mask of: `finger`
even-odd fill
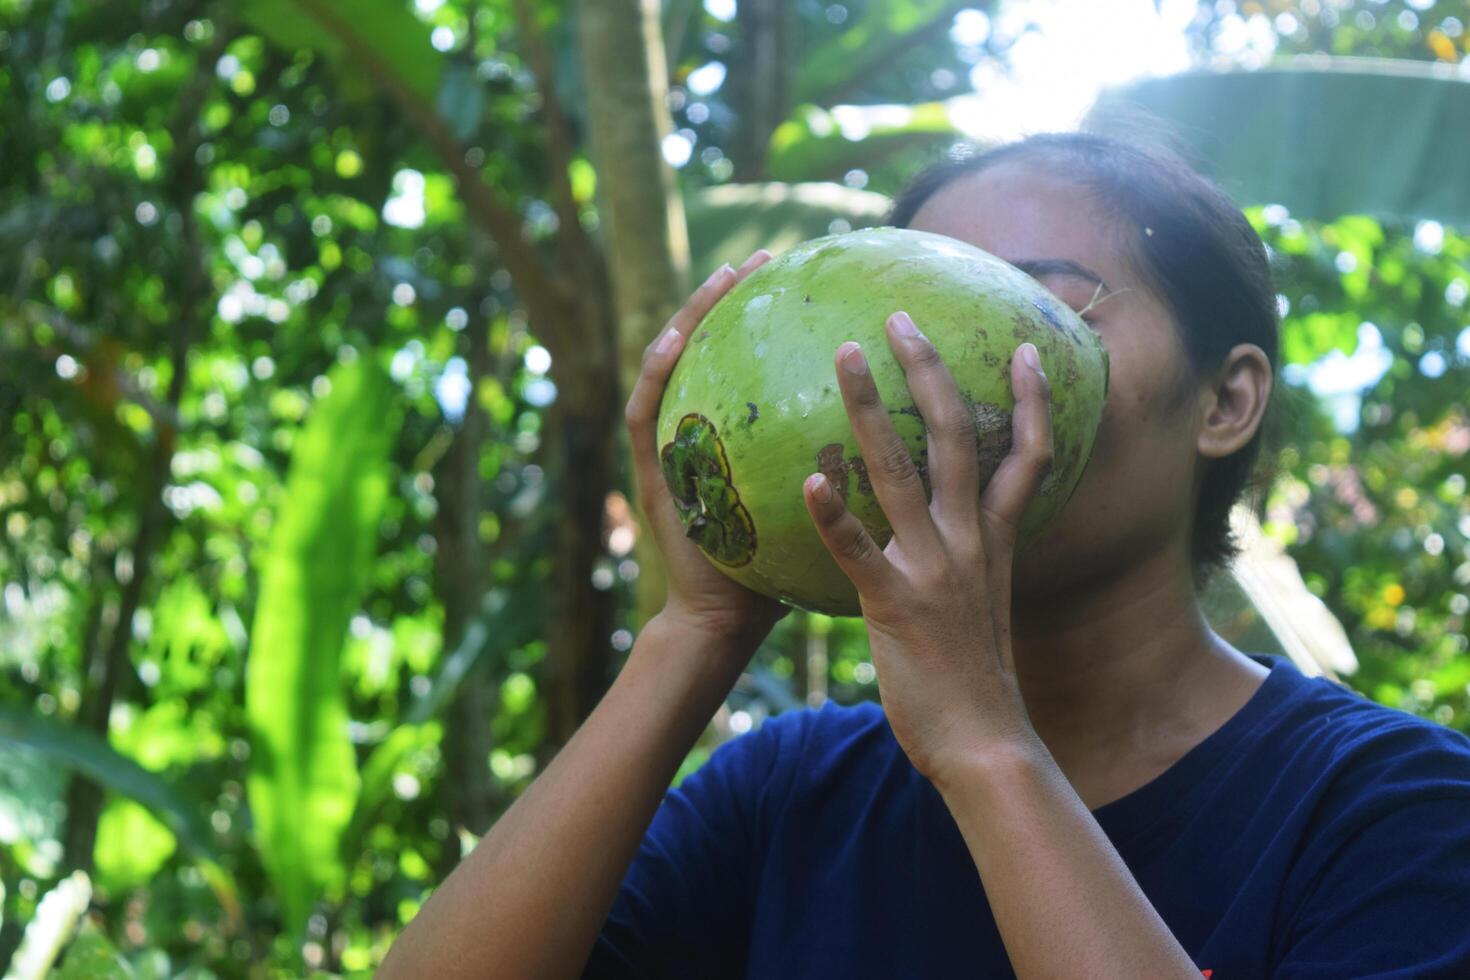
[[[742,281],[749,275],[772,257],[769,251],[762,248],[752,253],[736,271],[736,282]]]
[[[886,594],[896,573],[886,556],[858,518],[849,511],[841,494],[834,491],[831,483],[823,474],[817,473],[808,477],[803,488],[806,505],[820,536],[837,563],[861,594],[872,596]]]
[[[907,384],[926,429],[928,474],[932,495],[930,511],[941,536],[948,540],[963,535],[979,534],[979,471],[975,417],[939,353],[905,311],[891,315],[887,322],[889,344],[906,375]]]
[[[938,534],[931,516],[925,488],[907,446],[898,434],[877,390],[868,364],[859,344],[849,341],[837,348],[836,363],[839,386],[848,416],[875,495],[897,538],[924,553],[938,545]]]
[[[645,349],[640,372],[625,408],[625,421],[628,430],[638,494],[656,497],[665,492],[656,445],[656,424],[659,407],[668,380],[689,337],[705,316],[730,288],[772,257],[767,249],[758,249],[735,271],[727,263],[722,265],[693,293],[681,309],[671,318],[666,327]]]
[[[1002,523],[1012,533],[1011,544],[1024,511],[1053,465],[1053,449],[1050,410],[1050,387],[1034,345],[1028,343],[1020,346],[1011,360],[1011,382],[1016,401],[1012,422],[1012,447],[987,486],[980,505],[988,515]]]
[[[628,430],[639,494],[657,494],[662,482],[656,445],[656,424],[658,411],[667,382],[690,334],[704,316],[735,282],[735,273],[727,263],[718,268],[670,320],[664,330],[645,348],[640,371],[625,408],[625,422]]]
[[[745,278],[772,256],[766,249],[758,249],[747,258],[738,269],[732,269],[729,263],[722,264],[695,292],[688,301],[669,321],[668,326],[676,329],[686,338],[691,335],[704,317],[732,286]]]

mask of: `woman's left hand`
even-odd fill
[[[931,498],[879,395],[859,344],[849,341],[837,348],[836,363],[840,391],[875,494],[894,534],[881,548],[822,474],[813,474],[804,485],[805,502],[824,543],[858,590],[885,712],[897,740],[918,771],[940,788],[969,758],[1018,745],[1033,749],[1039,742],[1026,712],[1015,673],[1010,636],[1012,566],[1020,517],[1053,463],[1049,385],[1032,344],[1018,346],[1010,367],[1015,400],[1011,449],[981,494],[975,420],[937,350],[902,311],[887,319],[888,344],[904,370],[912,397],[925,423]]]

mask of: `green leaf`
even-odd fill
[[[491,588],[482,598],[478,617],[470,623],[456,648],[441,660],[438,672],[427,690],[408,707],[404,717],[408,724],[421,724],[437,717],[455,697],[464,678],[482,658],[495,658],[534,639],[544,622],[545,600],[534,584],[522,582],[508,587]]]
[[[723,262],[739,263],[757,248],[765,247],[777,253],[809,239],[829,234],[845,225],[849,228],[872,227],[885,219],[891,202],[882,195],[829,183],[789,184],[723,184],[698,190],[686,197],[686,216],[689,231],[694,281],[700,282]]]
[[[484,103],[484,86],[469,66],[457,63],[449,66],[444,73],[443,83],[438,92],[437,103],[438,113],[448,124],[458,139],[465,140],[472,136],[477,130]]]
[[[130,705],[117,710],[110,731],[110,741],[118,750],[152,771],[158,772],[177,765],[187,765],[203,758],[218,757],[224,751],[224,739],[214,727],[214,718],[207,713],[192,712],[185,700],[177,698],[158,702],[141,714],[137,714]]]
[[[152,878],[175,851],[176,840],[173,834],[144,808],[131,800],[112,798],[106,804],[99,821],[95,854],[96,868],[99,881],[110,889],[122,890],[144,884]]]
[[[362,786],[351,821],[342,837],[343,860],[349,860],[361,852],[364,837],[382,806],[392,796],[392,780],[404,762],[414,753],[439,741],[442,736],[442,726],[435,721],[422,724],[408,724],[397,727],[369,755],[362,769]]]
[[[43,754],[55,764],[84,773],[107,789],[143,804],[171,830],[185,847],[195,854],[212,860],[217,858],[210,827],[204,817],[206,807],[201,803],[187,798],[168,781],[118,752],[91,732],[11,707],[0,705],[0,739],[29,747]]]
[[[445,59],[430,43],[430,27],[416,18],[403,0],[255,0],[242,6],[241,14],[249,25],[276,45],[292,50],[311,49],[328,59],[341,78],[350,82],[359,94],[366,96],[375,88],[398,87],[425,106],[435,106]]]
[[[913,105],[843,106],[831,112],[810,105],[802,107],[773,132],[767,159],[767,173],[772,179],[789,182],[839,180],[852,168],[871,170],[896,153],[911,151],[934,151],[964,138],[951,122],[944,103],[926,103]]]
[[[875,72],[895,62],[899,53],[931,36],[947,30],[958,12],[976,5],[975,0],[907,0],[902,3],[869,3],[864,13],[834,38],[803,57],[794,82],[794,101],[827,104],[863,83]]]
[[[582,157],[576,157],[569,165],[569,178],[573,196],[578,203],[590,203],[595,197],[597,176],[595,169],[589,161]]]
[[[299,934],[314,901],[341,888],[344,870],[337,845],[353,811],[359,785],[339,664],[349,622],[364,595],[388,487],[387,459],[398,425],[392,386],[382,368],[366,357],[333,369],[330,392],[317,405],[295,442],[282,506],[260,565],[261,584],[246,676],[246,709],[252,736],[252,763],[248,789],[258,846],[280,896],[288,928]]]
[[[152,608],[153,621],[148,654],[165,669],[172,684],[184,689],[198,689],[210,684],[215,667],[231,647],[228,635],[211,607],[211,602],[193,578],[180,578],[166,584]]]
[[[47,754],[9,743],[0,735],[0,845],[5,845],[21,870],[34,877],[49,878],[56,874],[55,859],[61,855],[61,821],[56,805],[64,796],[68,771]]]
[[[1131,131],[1130,109],[1142,108],[1170,124],[1240,205],[1280,203],[1299,219],[1330,220],[1349,213],[1431,220],[1470,226],[1470,182],[1464,177],[1464,162],[1470,155],[1470,80],[1446,73],[1447,65],[1314,56],[1264,70],[1218,73],[1200,72],[1147,80],[1105,93],[1093,110],[1090,125],[1102,131]]]
[[[75,938],[68,947],[62,964],[50,974],[52,980],[96,980],[100,978],[132,978],[137,974],[111,942],[89,919],[84,919]]]
[[[1320,312],[1288,318],[1282,327],[1282,352],[1286,364],[1310,364],[1334,350],[1350,355],[1356,350],[1358,327],[1361,319],[1353,310],[1342,313]]]

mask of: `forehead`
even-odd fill
[[[1070,260],[1096,272],[1114,289],[1128,279],[1126,257],[1122,254],[1109,220],[1089,191],[1076,182],[1008,162],[952,180],[929,197],[910,221],[909,228],[941,234],[966,241],[1011,262],[1046,259]]]

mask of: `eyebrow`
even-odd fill
[[[1084,279],[1102,286],[1106,291],[1107,285],[1098,274],[1072,260],[1047,258],[1022,260],[1011,263],[1016,267],[1034,278],[1039,278],[1046,275],[1068,275]]]

